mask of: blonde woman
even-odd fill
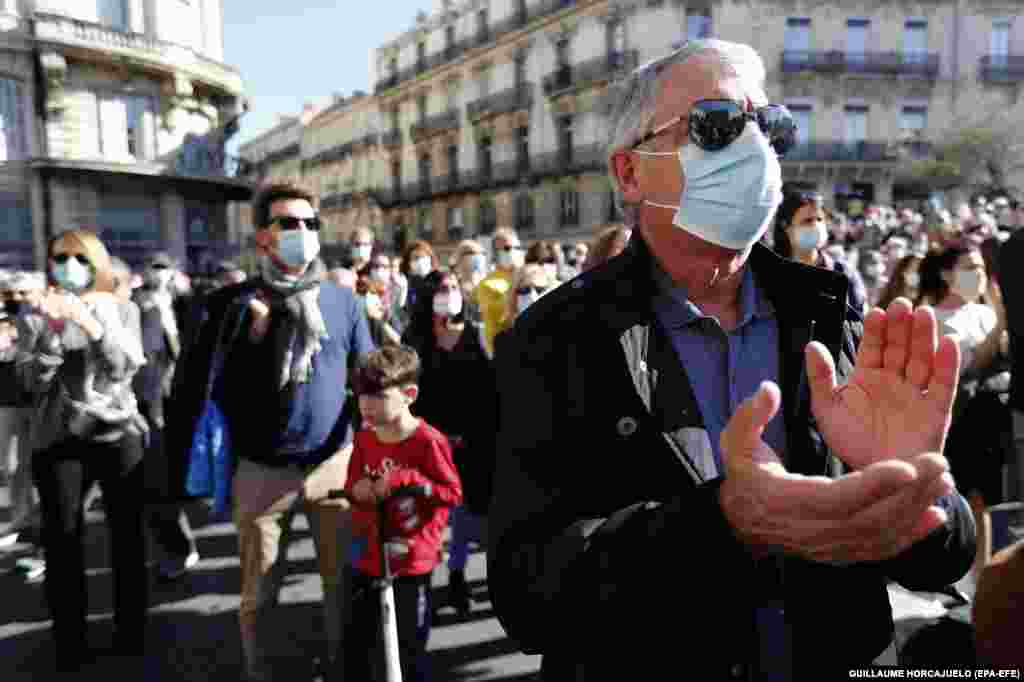
[[[114,286],[109,253],[95,233],[80,230],[66,232],[53,240],[48,250],[48,289],[32,302],[32,313],[25,317],[19,330],[18,379],[34,396],[33,435],[33,473],[41,500],[46,566],[45,591],[52,618],[58,668],[74,671],[89,659],[86,631],[86,582],[83,552],[83,495],[96,480],[101,485],[111,538],[115,612],[115,647],[123,654],[142,655],[148,597],[141,466],[146,425],[137,408],[130,380],[144,360],[140,339],[122,323],[121,305],[112,293]]]
[[[509,329],[517,318],[530,306],[538,301],[542,296],[558,286],[558,281],[549,268],[545,268],[543,264],[531,263],[524,266],[517,271],[512,279],[508,300],[507,318],[509,322]],[[495,344],[495,355],[501,344],[496,337]],[[497,336],[507,335],[504,331]]]

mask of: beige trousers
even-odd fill
[[[350,445],[310,471],[297,468],[271,468],[241,458],[233,481],[234,518],[238,529],[241,581],[240,629],[246,675],[252,680],[270,680],[270,668],[267,653],[268,640],[263,630],[273,631],[266,618],[277,603],[279,589],[286,572],[286,559],[288,540],[294,515],[300,511],[306,515],[313,536],[324,593],[324,624],[328,662],[337,669],[341,669],[343,622],[351,597],[345,570],[351,538],[350,512],[346,501],[327,499],[328,490],[344,488],[351,451]]]

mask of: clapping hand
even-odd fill
[[[806,352],[813,412],[830,448],[854,471],[841,477],[804,476],[788,472],[775,452],[761,439],[765,427],[780,409],[781,396],[777,385],[767,382],[736,411],[720,437],[726,476],[719,491],[719,503],[736,536],[756,553],[780,550],[815,561],[840,564],[893,558],[946,522],[946,512],[936,505],[936,499],[955,490],[946,459],[940,454],[948,429],[959,366],[959,349],[952,338],[937,340],[934,313],[926,308],[911,312],[908,301],[898,300],[887,311],[873,310],[866,320],[864,338],[849,383],[837,387],[833,359],[821,344],[810,344]]]

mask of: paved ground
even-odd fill
[[[237,619],[239,572],[234,528],[229,523],[208,523],[196,531],[202,559],[197,569],[179,583],[153,586],[149,637],[150,652],[143,671],[127,669],[128,662],[110,657],[102,658],[78,679],[106,679],[119,673],[126,679],[158,681],[220,682],[239,679]],[[538,680],[539,658],[520,654],[496,621],[487,597],[484,556],[478,552],[471,557],[468,575],[477,600],[469,620],[459,622],[451,609],[443,609],[429,643],[437,682],[500,680],[522,682]],[[28,582],[15,571],[15,561],[31,549],[24,544],[0,552],[0,668],[3,682],[23,682],[55,679],[51,671],[53,654],[41,582]],[[294,682],[310,681],[322,631],[319,604],[321,592],[314,562],[313,546],[303,517],[296,518],[294,540],[288,551],[292,569],[282,590],[279,618],[281,636],[273,653],[282,678]],[[112,637],[110,575],[107,560],[107,541],[101,514],[89,514],[88,552],[91,642],[96,647],[108,646]],[[937,595],[921,595],[894,586],[889,589],[897,622],[897,644],[902,645],[913,632],[946,612]],[[448,572],[442,567],[435,574],[435,597],[444,598]],[[0,487],[0,520],[6,518],[6,490]],[[964,621],[968,617],[963,607],[952,615]]]

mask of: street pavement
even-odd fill
[[[231,523],[209,521],[205,505],[191,509],[201,560],[198,567],[177,583],[153,583],[146,661],[103,656],[77,676],[57,678],[53,671],[54,656],[41,580],[27,581],[15,568],[16,559],[31,553],[31,547],[22,543],[0,551],[0,678],[5,682],[63,679],[120,679],[155,681],[221,682],[240,679],[240,648],[237,623],[239,572],[236,537]],[[487,594],[484,554],[473,553],[466,573],[476,599],[470,617],[461,621],[450,608],[441,609],[429,645],[436,682],[484,681],[531,682],[539,680],[540,657],[523,655],[506,636],[494,616]],[[321,655],[322,628],[320,602],[322,594],[314,558],[313,543],[303,516],[296,517],[288,553],[290,572],[283,583],[275,624],[279,635],[271,653],[279,679],[301,682],[314,679],[314,660]],[[112,600],[107,537],[101,512],[89,512],[87,533],[90,645],[100,649],[110,646],[112,635]],[[937,595],[920,595],[892,586],[889,591],[897,623],[897,645],[902,645],[912,632],[946,612]],[[434,599],[445,598],[448,572],[442,563],[434,575]],[[0,529],[7,516],[7,490],[0,487]],[[965,619],[966,609],[961,608],[958,617]]]

